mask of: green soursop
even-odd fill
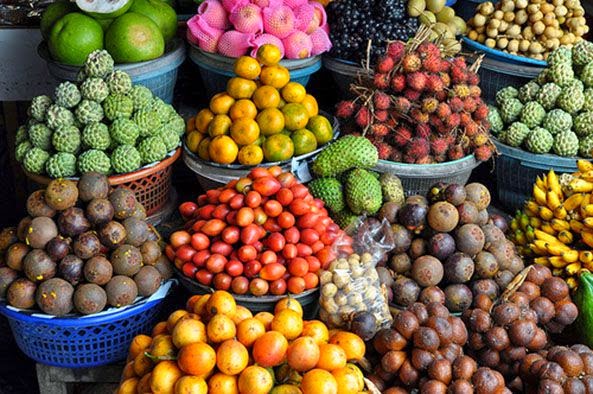
[[[89,100],[95,101],[101,103],[108,97],[109,93],[108,85],[103,79],[99,78],[88,78],[81,84],[80,89],[83,98]]]
[[[540,125],[545,118],[546,112],[539,102],[531,101],[525,104],[521,113],[520,121],[526,125],[530,128],[533,128]]]
[[[108,126],[102,123],[97,122],[93,122],[85,126],[82,132],[81,139],[85,149],[93,149],[104,150],[108,149],[111,143],[111,139]]]
[[[589,63],[593,61],[593,42],[585,40],[581,40],[574,45],[572,49],[572,54],[573,64],[577,66],[584,66]]]
[[[123,94],[111,94],[103,101],[103,108],[105,116],[110,120],[113,121],[118,118],[124,118],[128,119],[131,117],[133,110],[133,103],[132,99],[127,96]]]
[[[560,87],[564,87],[568,85],[574,78],[574,72],[572,68],[572,64],[569,62],[562,62],[553,65],[549,67],[549,75],[552,81]]]
[[[75,111],[76,119],[83,125],[85,125],[94,122],[98,122],[102,120],[104,115],[102,106],[97,102],[85,99],[84,99],[76,109]]]
[[[593,134],[591,134],[583,138],[579,141],[579,156],[589,158],[593,157]]]
[[[146,137],[156,135],[157,130],[161,124],[160,120],[156,112],[146,108],[144,108],[135,112],[132,117],[132,121],[134,121],[138,127],[140,133],[140,137]]]
[[[589,88],[584,91],[584,103],[582,109],[584,111],[593,111],[593,88]]]
[[[77,169],[76,163],[77,161],[76,156],[70,153],[60,152],[51,156],[47,161],[45,165],[46,172],[50,178],[59,178],[70,177],[76,175]]]
[[[42,96],[37,96],[32,99],[30,107],[28,109],[28,114],[37,121],[42,122],[45,120],[47,110],[52,104],[52,99],[45,95],[40,95]]]
[[[33,146],[29,140],[26,140],[16,145],[15,152],[15,158],[17,162],[22,162],[26,153],[30,150]]]
[[[518,97],[521,102],[525,104],[527,102],[536,100],[540,87],[535,81],[531,81],[526,84],[519,89],[519,93]]]
[[[593,111],[586,111],[578,114],[574,119],[574,130],[577,135],[581,137],[586,136],[593,133]]]
[[[586,65],[585,65],[581,71],[580,76],[581,81],[582,81],[587,88],[593,87],[593,62]]]
[[[335,223],[342,229],[347,229],[350,225],[354,225],[357,221],[359,216],[353,213],[347,208],[342,211],[333,214],[332,217]]]
[[[335,213],[342,211],[345,207],[345,203],[342,185],[336,178],[319,178],[313,180],[307,185],[311,193],[314,197],[322,200],[327,208],[332,212]]]
[[[515,98],[510,98],[505,100],[500,108],[501,117],[506,124],[509,124],[519,119],[523,108],[521,101]]]
[[[487,119],[490,124],[490,130],[493,135],[498,135],[504,128],[504,123],[501,116],[499,111],[497,107],[492,106],[488,106],[489,110]]]
[[[546,110],[550,110],[554,108],[556,104],[558,98],[562,92],[562,88],[554,83],[550,82],[542,86],[537,95],[537,100]]]
[[[123,71],[119,70],[115,70],[108,75],[105,79],[111,94],[124,94],[130,91],[132,87],[132,83],[131,79],[129,75]]]
[[[128,94],[130,98],[132,98],[134,106],[134,111],[138,111],[138,110],[143,108],[149,106],[153,99],[153,95],[151,91],[146,87],[142,85],[134,85],[131,90]]]
[[[123,118],[119,118],[114,120],[109,129],[112,140],[116,143],[122,145],[135,145],[136,141],[139,136],[140,131],[137,125],[131,120]]]
[[[114,68],[114,61],[110,54],[105,50],[95,50],[89,54],[84,64],[83,69],[85,74],[89,77],[103,78],[109,74]]]
[[[572,50],[565,46],[561,46],[551,52],[547,59],[548,64],[551,66],[555,66],[559,64],[567,64],[572,65]]]
[[[140,142],[138,145],[138,150],[142,158],[142,163],[147,164],[159,161],[165,158],[167,154],[167,150],[165,145],[161,138],[157,137],[148,137]]]
[[[74,83],[66,81],[68,82],[63,82],[58,85],[55,91],[55,100],[56,104],[66,108],[72,108],[76,106],[81,100],[81,94],[77,87]]]
[[[56,151],[60,152],[75,153],[79,150],[81,142],[81,138],[80,131],[74,126],[63,126],[55,130],[52,136],[52,143]]]
[[[511,146],[515,147],[519,147],[524,141],[528,134],[529,134],[530,130],[528,126],[520,122],[513,122],[509,127],[506,132],[506,143]]]
[[[349,172],[345,179],[344,189],[345,199],[348,206],[353,213],[358,214],[362,214],[373,215],[382,207],[382,193],[380,181],[367,171],[363,169],[357,168]]]
[[[51,149],[52,133],[54,132],[44,124],[39,123],[31,126],[28,131],[29,139],[34,146],[47,151]]]
[[[330,177],[338,175],[352,168],[372,168],[376,166],[378,161],[378,153],[376,148],[367,138],[347,135],[330,144],[317,156],[312,166],[312,170],[317,176],[324,177]]]
[[[383,201],[388,202],[394,202],[403,207],[405,200],[405,196],[403,187],[400,179],[396,175],[389,173],[382,173],[379,178],[382,190]]]
[[[132,172],[140,168],[142,162],[141,155],[135,147],[131,145],[121,145],[114,149],[111,155],[111,164],[115,173],[125,173]]]
[[[542,126],[546,129],[553,135],[555,135],[560,132],[564,130],[571,130],[573,123],[573,119],[571,115],[561,109],[554,109],[547,113],[544,119]]]
[[[553,146],[553,150],[557,155],[562,156],[573,156],[577,155],[579,148],[579,140],[576,134],[569,130],[564,130],[556,135]]]
[[[166,127],[160,127],[157,132],[157,136],[162,140],[165,145],[167,152],[169,152],[177,148],[180,144],[181,140],[177,133],[174,132]]]
[[[86,151],[79,155],[78,160],[78,169],[81,174],[89,172],[97,172],[106,175],[110,173],[111,168],[111,164],[109,156],[104,152],[100,150],[91,149]]]
[[[71,111],[65,108],[55,104],[49,107],[46,114],[46,123],[50,128],[55,130],[59,127],[73,125],[74,123],[74,116]]]
[[[15,135],[15,145],[17,145],[22,142],[28,139],[29,138],[27,128],[26,126],[22,125],[17,130],[17,131]]]
[[[496,93],[496,102],[499,107],[501,107],[506,100],[512,98],[517,98],[519,94],[519,91],[515,88],[511,86],[507,86]]]
[[[558,107],[571,114],[575,114],[583,108],[584,102],[584,94],[582,90],[576,88],[572,88],[563,88],[562,92],[558,98],[557,103]]]
[[[554,143],[554,137],[549,131],[541,127],[537,127],[530,131],[530,132],[525,140],[525,145],[527,149],[531,152],[540,154],[544,153],[548,153],[552,147]]]
[[[48,152],[37,147],[33,147],[26,153],[23,159],[23,166],[26,171],[30,173],[37,174],[43,174],[45,169],[45,165],[50,156]]]

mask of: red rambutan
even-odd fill
[[[419,138],[413,138],[408,144],[405,149],[406,149],[406,154],[411,156],[417,159],[428,155],[430,151],[430,145],[427,139]]]
[[[458,160],[464,157],[465,156],[462,145],[457,144],[451,146],[447,153],[449,160]]]
[[[464,99],[464,109],[466,112],[473,113],[477,108],[477,104],[475,100],[471,97],[469,96]]]
[[[340,101],[336,106],[336,116],[339,118],[347,118],[352,116],[356,108],[356,104],[351,101]]]
[[[390,96],[385,93],[380,91],[376,91],[373,97],[373,101],[374,105],[375,108],[381,110],[385,110],[389,108],[391,103],[391,99]]]
[[[454,97],[458,97],[463,98],[467,97],[471,94],[470,93],[469,87],[465,84],[458,84],[453,86],[453,91],[452,93]]]
[[[455,143],[455,138],[456,140],[455,134],[451,133],[447,134],[444,137],[445,140],[448,145],[451,145]]]
[[[405,98],[407,99],[411,102],[416,102],[420,99],[421,95],[421,91],[420,93],[419,91],[409,88],[403,92]]]
[[[487,134],[483,132],[481,132],[474,135],[471,140],[473,146],[478,147],[479,147],[486,144],[489,140],[489,138]]]
[[[396,162],[401,162],[402,160],[402,152],[399,150],[394,148],[393,150],[392,148],[391,156],[390,154],[389,160]]]
[[[405,163],[414,164],[416,161],[416,159],[412,156],[408,154],[404,154],[403,157],[403,162]]]
[[[436,156],[445,155],[449,147],[447,143],[444,138],[434,138],[430,143],[431,153]]]
[[[378,61],[376,67],[376,71],[380,73],[389,73],[393,68],[395,64],[394,59],[389,56],[382,56]]]
[[[467,78],[466,80],[469,85],[477,86],[479,84],[480,80],[478,74],[472,71],[468,71],[467,74]]]
[[[449,74],[444,72],[440,72],[439,75],[445,87],[449,87],[451,83],[451,78]]]
[[[390,43],[389,43],[387,47],[386,54],[392,58],[396,63],[400,61],[402,58],[405,52],[405,44],[401,41],[395,41]]]
[[[467,79],[467,75],[466,70],[461,68],[457,66],[452,66],[450,71],[451,79],[454,84],[460,84],[465,83]]]
[[[381,139],[387,136],[389,132],[389,129],[385,124],[381,123],[376,123],[372,125],[369,131],[369,133],[373,136]]]
[[[447,103],[442,103],[441,101],[438,106],[436,111],[436,115],[437,117],[442,119],[446,118],[451,115],[452,112],[451,109]]]
[[[429,124],[437,128],[442,125],[443,125],[442,119],[435,113],[436,114],[431,114],[429,118]]]
[[[421,92],[425,89],[427,81],[427,74],[423,72],[413,72],[415,73],[411,73],[406,76],[406,81],[407,85],[413,89]]]
[[[434,159],[436,163],[440,163],[445,162],[447,158],[445,153],[442,155],[436,155],[435,154]]]
[[[427,79],[426,86],[426,90],[429,92],[436,93],[441,92],[444,90],[445,86],[442,80],[438,74],[430,74]]]
[[[475,149],[473,153],[477,161],[485,161],[489,160],[492,156],[493,155],[493,151],[491,147],[487,145],[483,145]]]
[[[393,148],[385,142],[382,142],[374,144],[377,149],[378,153],[379,159],[384,160],[388,160],[392,154]]]
[[[439,56],[431,55],[427,55],[422,61],[422,65],[424,70],[430,72],[437,73],[441,71],[442,69],[441,64],[442,64],[441,60],[442,60]]]
[[[430,97],[423,99],[421,107],[422,111],[428,113],[432,113],[436,111],[439,104],[439,102],[436,98]]]
[[[428,155],[417,159],[415,162],[417,164],[434,164],[434,160],[432,156]]]
[[[464,57],[460,56],[456,56],[458,57],[454,57],[451,61],[451,65],[454,66],[459,67],[463,69],[467,69],[467,65]]]
[[[395,129],[395,127],[397,127],[399,123],[397,119],[391,116],[387,116],[389,117],[384,121],[388,128],[391,130]]]
[[[398,114],[406,114],[410,111],[411,107],[411,102],[408,98],[399,96],[401,97],[399,97],[395,98],[393,102],[393,107],[394,111]]]
[[[413,120],[417,123],[427,123],[429,120],[429,114],[417,108],[413,108],[410,112],[410,115]]]
[[[456,113],[461,112],[464,108],[464,103],[462,99],[458,97],[454,97],[449,100],[449,105],[451,110]]]
[[[423,58],[425,58],[429,56],[435,56],[440,58],[441,56],[441,52],[437,45],[431,42],[427,41],[426,41],[419,45],[419,46],[417,50],[418,54]]]
[[[471,96],[477,99],[481,97],[481,89],[479,86],[475,85],[472,85],[469,87],[470,91],[470,96]]]
[[[385,122],[388,120],[389,116],[389,115],[388,111],[384,110],[376,110],[374,113],[374,118],[379,122]]]
[[[441,72],[443,72],[448,73],[450,69],[451,65],[447,60],[443,59],[441,61]]]
[[[401,147],[402,147],[406,146],[411,139],[412,137],[412,133],[409,128],[402,126],[400,126],[394,131],[393,140],[395,144]]]
[[[473,122],[473,120],[470,114],[466,112],[462,111],[460,114],[460,126],[465,126],[471,122]]]
[[[471,137],[475,135],[479,132],[479,127],[477,123],[473,121],[471,121],[465,125],[464,128],[465,135]]]
[[[488,106],[482,102],[473,113],[474,119],[478,120],[482,120],[487,118],[489,111]]]
[[[460,116],[458,113],[454,113],[445,120],[445,124],[451,129],[453,129],[459,126],[460,122]]]
[[[406,87],[406,80],[405,75],[401,74],[396,74],[391,78],[390,85],[391,89],[396,92],[400,92],[404,90]]]
[[[386,89],[389,87],[390,77],[389,79],[389,74],[381,73],[375,73],[373,78],[373,82],[374,86],[378,89]]]
[[[421,60],[417,54],[413,53],[409,53],[405,55],[404,56],[402,60],[402,68],[405,73],[410,73],[418,71],[421,67],[422,65]]]
[[[444,91],[436,92],[434,95],[437,100],[441,102],[445,102],[448,97],[447,91],[443,90]]]
[[[362,106],[356,114],[355,119],[357,125],[363,128],[367,127],[370,123],[371,118],[371,114],[368,108]]]
[[[415,136],[419,138],[427,139],[431,136],[432,130],[429,124],[425,123],[421,123],[421,124],[416,125],[415,134]]]

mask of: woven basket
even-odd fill
[[[148,217],[158,212],[166,205],[169,199],[172,186],[172,164],[181,156],[181,147],[175,150],[173,154],[155,165],[137,170],[133,172],[109,177],[109,183],[113,186],[121,186],[132,190],[135,194],[137,201],[143,205],[146,211]],[[41,185],[47,185],[52,179],[48,177],[25,172],[26,176],[34,182]],[[76,181],[79,178],[68,178]]]

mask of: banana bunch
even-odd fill
[[[583,269],[593,270],[593,163],[583,160],[577,160],[578,172],[571,174],[564,174],[559,177],[552,169],[547,174],[537,178],[533,188],[533,197],[525,202],[523,210],[518,212],[511,222],[511,233],[509,237],[518,247],[521,255],[533,257],[535,263],[548,266],[555,275],[564,277],[571,288],[577,288],[577,274]]]

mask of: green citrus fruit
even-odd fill
[[[318,145],[322,145],[330,141],[333,137],[333,128],[329,120],[325,116],[317,115],[310,118],[308,122],[307,127],[315,136],[317,140]]]
[[[129,10],[134,0],[110,0],[106,1],[86,0],[76,0],[76,5],[83,11],[89,15],[97,19],[112,19],[124,14]]]
[[[116,63],[130,63],[146,61],[160,57],[164,52],[164,39],[158,27],[152,20],[145,16],[133,12],[129,12],[114,20],[109,27],[105,34],[105,47],[112,56]]]
[[[44,40],[48,40],[50,35],[51,29],[56,21],[60,19],[67,14],[76,11],[76,6],[72,3],[68,1],[59,1],[49,5],[45,10],[42,15],[40,21],[40,31],[44,39]]]
[[[296,156],[308,153],[314,151],[317,147],[317,141],[315,136],[310,130],[304,129],[300,129],[293,132],[291,136],[294,146],[294,155]]]
[[[274,162],[288,160],[293,156],[294,152],[294,145],[290,137],[286,135],[282,134],[276,134],[266,138],[263,145],[263,150],[265,159],[270,162]]]
[[[146,16],[156,23],[162,33],[165,43],[175,36],[177,29],[177,16],[175,10],[167,3],[161,0],[134,0],[133,4],[129,11]]]
[[[84,14],[75,12],[68,14],[56,21],[51,30],[48,45],[50,53],[55,60],[62,63],[73,65],[82,65],[85,61],[88,55],[95,50],[103,48],[103,31],[100,24],[92,18]]]

